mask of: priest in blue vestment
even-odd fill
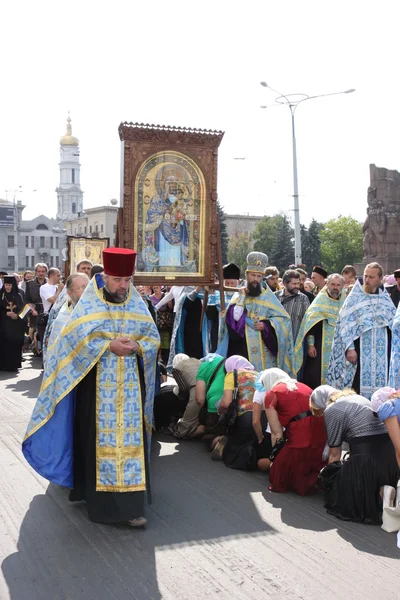
[[[383,274],[382,266],[375,262],[367,265],[364,270],[363,287],[357,280],[340,311],[335,330],[326,383],[338,389],[352,388],[367,399],[371,399],[373,393],[378,389],[387,385],[388,381],[391,344],[391,332],[396,310],[388,293],[381,289]]]
[[[132,526],[146,525],[144,514],[145,491],[149,492],[149,457],[151,437],[155,378],[159,337],[157,329],[145,303],[133,286],[131,281],[136,255],[134,251],[122,248],[110,248],[103,251],[104,276],[96,275],[88,285],[48,356],[42,386],[23,443],[23,454],[31,466],[41,475],[56,484],[71,488],[70,501],[86,501],[90,520],[103,523],[126,523]]]

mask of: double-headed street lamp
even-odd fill
[[[302,262],[301,239],[299,204],[298,184],[297,163],[296,141],[295,130],[295,112],[300,103],[309,100],[329,96],[352,93],[356,89],[350,89],[343,91],[311,96],[303,94],[282,94],[264,81],[260,84],[279,95],[275,100],[278,104],[287,105],[291,111],[292,133],[293,174],[294,220],[295,248],[295,264],[299,266]],[[268,108],[268,106],[261,106],[261,108]]]

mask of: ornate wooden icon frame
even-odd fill
[[[78,260],[73,261],[75,253],[75,246],[82,246],[82,241],[86,242],[86,245],[99,246],[102,250],[109,247],[110,239],[107,237],[102,238],[98,237],[73,236],[67,235],[68,261],[68,274],[73,274],[76,270],[76,264],[80,261],[85,259],[81,258]],[[94,261],[89,257],[88,260],[92,262]],[[98,262],[102,265],[102,259]]]
[[[135,271],[135,285],[207,285],[215,282],[215,272],[218,255],[218,228],[216,203],[217,199],[217,170],[218,148],[222,140],[224,133],[220,131],[205,130],[124,122],[119,125],[119,134],[122,146],[121,185],[121,198],[122,214],[118,217],[117,237],[119,245],[137,250],[139,235],[138,202],[139,194],[138,175],[151,158],[162,154],[178,156],[192,164],[201,175],[203,184],[200,204],[203,241],[200,247],[202,256],[198,256],[198,272],[180,272],[171,268],[170,272],[147,272]]]

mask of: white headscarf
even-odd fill
[[[177,368],[178,366],[181,362],[190,358],[189,356],[183,353],[179,353],[175,355],[173,359],[172,366],[173,368]]]
[[[274,386],[280,383],[285,383],[289,391],[293,391],[298,389],[296,380],[292,379],[282,370],[278,368],[271,368],[264,371],[260,374],[259,379],[262,384],[264,388],[267,392],[271,390]]]
[[[329,397],[338,390],[328,385],[321,385],[314,390],[311,395],[311,401],[314,406],[318,409],[325,411]]]
[[[394,394],[397,393],[395,389],[391,387],[385,386],[375,391],[372,396],[371,401],[371,407],[374,412],[378,412],[379,407],[385,402]]]

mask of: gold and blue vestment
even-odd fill
[[[291,376],[294,376],[293,365],[294,358],[293,349],[293,340],[291,320],[290,316],[271,290],[268,288],[263,290],[260,296],[252,297],[239,293],[235,293],[227,309],[237,304],[243,306],[246,313],[245,336],[249,360],[254,366],[255,370],[260,371],[277,366]],[[262,333],[254,328],[255,322],[269,321],[275,332],[278,342],[278,353],[276,358],[268,351],[263,340]],[[221,319],[219,341],[217,353],[227,357],[229,337],[225,314]]]
[[[73,487],[73,441],[75,394],[77,385],[92,369],[96,367],[96,490],[118,492],[146,490],[145,457],[145,447],[150,450],[157,355],[159,344],[159,335],[155,324],[144,301],[131,285],[126,302],[117,304],[106,302],[103,293],[101,276],[97,275],[91,281],[61,332],[48,357],[39,397],[34,408],[23,443],[23,453],[28,462],[39,474],[53,482],[66,487]],[[139,343],[139,353],[120,358],[110,350],[110,342],[121,335]],[[145,389],[140,386],[139,368],[143,372]]]
[[[345,291],[343,291],[339,299],[334,299],[330,297],[325,286],[319,293],[306,312],[303,318],[296,341],[295,348],[295,372],[298,373],[303,365],[306,350],[304,346],[304,341],[308,333],[317,323],[323,321],[322,326],[321,363],[321,384],[325,384],[329,363],[336,323],[340,310],[346,297]]]

